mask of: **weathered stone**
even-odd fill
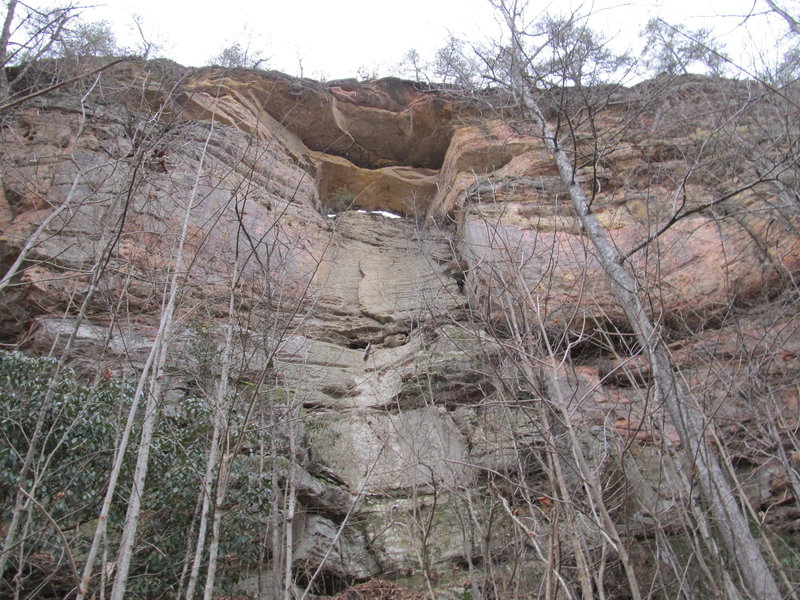
[[[527,402],[503,402],[499,399],[494,402],[489,398],[488,406],[479,408],[458,408],[452,416],[467,439],[469,448],[469,462],[481,469],[502,473],[513,473],[521,470],[527,474],[542,470],[539,461],[543,460],[544,437],[534,404],[542,400],[532,399]]]
[[[434,405],[450,408],[467,405],[478,406],[495,391],[499,376],[500,350],[497,344],[483,331],[469,325],[448,324],[436,329],[432,340],[428,340],[415,352],[413,369],[403,372],[401,396],[401,405],[407,407]]]
[[[220,376],[217,358],[228,327],[233,327],[231,390],[292,411],[299,418],[293,466],[281,456],[267,460],[282,493],[292,473],[298,501],[294,570],[342,582],[410,569],[413,574],[491,560],[499,573],[506,557],[531,565],[524,589],[535,589],[542,571],[533,543],[556,538],[570,546],[551,507],[554,482],[547,479],[548,454],[558,451],[572,503],[582,505],[574,526],[588,540],[603,540],[571,457],[581,449],[623,534],[647,536],[675,522],[686,500],[677,494],[684,456],[675,428],[651,394],[649,366],[627,335],[626,320],[574,215],[544,144],[522,124],[481,121],[445,94],[400,80],[319,84],[268,72],[186,68],[164,63],[131,62],[103,74],[103,89],[84,98],[67,88],[6,113],[0,148],[0,264],[9,267],[45,217],[64,207],[46,228],[0,300],[1,340],[39,353],[60,352],[75,329],[70,364],[91,375],[107,371],[137,375],[154,341],[187,205],[185,256],[178,266],[180,288],[162,393],[169,411],[180,416],[182,398]],[[688,78],[672,97],[618,88],[593,115],[591,132],[579,127],[573,148],[577,183],[593,196],[592,208],[636,275],[648,309],[668,338],[673,361],[694,402],[708,410],[708,435],[726,443],[751,504],[789,521],[797,500],[791,487],[794,435],[800,419],[800,338],[793,282],[800,270],[797,210],[780,190],[765,184],[746,189],[752,170],[732,150],[716,161],[706,151],[710,125],[683,110],[692,94],[739,94],[744,84]],[[357,212],[350,208],[389,210],[414,220]],[[558,342],[554,364],[542,348],[544,338]],[[76,329],[75,314],[91,290],[85,318]],[[234,321],[228,319],[232,276],[235,272]],[[579,447],[571,447],[564,425],[572,426]],[[556,100],[544,95],[542,108],[550,115]],[[671,224],[676,209],[691,211]]]
[[[427,92],[422,85],[389,78],[362,84],[323,85],[307,79],[298,79],[274,72],[238,71],[234,75],[224,69],[202,69],[195,72],[185,86],[190,99],[199,92],[218,98],[232,97],[253,114],[260,115],[265,112],[275,121],[296,135],[311,149],[341,156],[359,167],[372,168],[399,165],[438,169],[447,148],[452,130],[451,120],[454,115],[454,103],[434,92]]]
[[[476,540],[472,539],[469,533],[471,515],[465,499],[441,489],[435,494],[416,494],[409,498],[369,499],[363,505],[361,511],[365,531],[371,546],[377,553],[384,572],[397,575],[409,568],[423,570],[464,561],[468,557],[477,556]]]
[[[363,579],[374,576],[380,572],[377,562],[366,550],[366,541],[361,534],[349,526],[339,535],[339,526],[322,516],[308,513],[298,513],[295,517],[298,524],[299,540],[294,549],[294,567],[303,569],[308,573],[314,573],[317,567],[323,565],[323,573],[329,573],[344,579]]]
[[[421,221],[426,213],[438,187],[438,172],[430,169],[413,168],[400,166],[393,166],[372,170],[358,167],[346,159],[326,154],[313,154],[318,171],[316,178],[320,196],[326,211],[337,213],[347,210],[363,209],[369,211],[386,211],[407,217],[416,217]]]
[[[452,250],[444,233],[418,229],[412,221],[390,218],[375,214],[347,212],[338,219],[325,255],[315,271],[316,310],[309,317],[310,335],[344,345],[354,343],[363,348],[368,343],[381,344],[385,336],[410,330],[412,324],[451,313],[467,302],[448,267],[452,260]]]
[[[353,501],[352,496],[336,482],[332,481],[328,471],[316,465],[312,465],[315,469],[314,475],[297,463],[290,464],[289,460],[281,456],[269,458],[270,468],[275,468],[277,480],[283,489],[291,471],[294,477],[293,482],[296,487],[298,500],[306,509],[316,512],[321,512],[338,517],[344,516],[348,511]],[[323,476],[328,476],[324,480]]]
[[[438,190],[429,212],[429,216],[440,218],[452,212],[462,204],[467,191],[489,173],[494,179],[519,173],[536,173],[537,179],[546,176],[551,178],[558,173],[538,139],[525,134],[501,121],[494,120],[461,127],[455,130],[441,169]]]
[[[374,408],[392,406],[401,390],[403,373],[410,371],[410,361],[417,346],[410,343],[404,352],[401,347],[395,350],[376,348],[368,352],[364,349],[348,349],[334,344],[303,338],[293,338],[283,345],[276,358],[286,384],[293,392],[297,400],[310,407],[335,409]]]
[[[313,443],[321,461],[339,474],[347,483],[350,490],[376,495],[396,496],[409,494],[413,489],[418,493],[428,493],[441,486],[467,485],[471,477],[466,461],[467,453],[465,444],[452,419],[442,410],[434,408],[423,408],[396,413],[361,412],[337,416],[325,414],[325,425],[313,434]]]
[[[40,317],[37,321],[32,340],[33,348],[43,356],[54,350],[56,354],[62,353],[67,341],[74,333],[72,352],[79,362],[93,370],[98,370],[104,356],[115,365],[122,359],[136,368],[143,367],[151,347],[155,330],[122,330],[115,328],[109,332],[109,323],[99,323],[86,319],[79,326],[75,318]],[[105,348],[103,353],[98,352]]]
[[[385,337],[383,341],[384,347],[389,348],[393,348],[398,347],[404,345],[408,342],[409,338],[408,334],[404,333],[399,333],[397,334],[392,334]]]
[[[470,266],[468,282],[476,297],[490,299],[495,290],[504,288],[503,282],[511,281],[518,293],[529,293],[549,328],[579,330],[609,321],[624,326],[625,318],[605,279],[602,269],[567,206],[550,208],[547,215],[529,209],[545,199],[497,204],[482,204],[470,207],[465,211],[461,252]],[[658,246],[671,249],[661,254],[659,261],[649,261],[645,249],[635,252],[630,259],[639,269],[647,284],[643,289],[660,288],[659,301],[653,308],[670,323],[696,328],[724,313],[731,304],[752,300],[779,282],[783,273],[793,273],[799,268],[800,240],[769,231],[765,216],[752,217],[752,223],[746,227],[701,216],[682,219],[660,236]],[[599,218],[610,231],[610,237],[624,254],[631,251],[648,236],[649,228],[634,222],[617,208],[599,212]],[[776,248],[774,268],[752,269],[761,247]],[[734,261],[728,260],[731,253],[739,258]],[[772,218],[784,218],[777,211]]]

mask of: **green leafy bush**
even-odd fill
[[[25,490],[34,495],[64,529],[70,529],[91,516],[94,507],[103,494],[102,484],[110,468],[120,415],[129,408],[132,391],[126,382],[111,378],[103,379],[95,389],[77,382],[73,372],[66,370],[52,383],[57,363],[53,359],[31,358],[17,352],[2,352],[0,356],[0,432],[3,442],[0,446],[0,502],[4,508],[13,506],[18,476],[38,419],[42,419],[43,442],[37,450],[32,476],[23,485]],[[52,384],[51,399],[45,403]]]
[[[6,583],[15,582],[24,593],[37,589],[37,597],[61,597],[75,584],[69,562],[70,555],[80,569],[91,539],[103,499],[116,445],[132,402],[133,389],[130,383],[110,376],[101,377],[97,386],[86,385],[68,368],[56,376],[57,360],[28,357],[21,353],[0,351],[0,513],[4,530],[14,506],[19,474],[39,418],[42,426],[31,473],[21,487],[36,500],[25,516],[26,539],[12,557],[7,572],[3,574]],[[173,592],[182,571],[187,539],[191,533],[208,450],[211,409],[202,398],[186,398],[176,416],[163,416],[158,422],[152,446],[137,547],[128,588],[130,597],[157,598]],[[220,554],[236,556],[236,563],[222,561],[219,578],[221,587],[237,579],[243,562],[256,560],[269,510],[270,476],[244,470],[244,461],[236,461],[229,497],[234,507],[226,517]],[[127,508],[124,501],[130,493],[129,483],[121,488],[109,518],[109,554],[112,558]],[[135,460],[135,450],[130,449],[119,481],[130,482]],[[139,439],[136,429],[131,440]]]

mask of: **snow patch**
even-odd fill
[[[400,219],[405,218],[400,215],[386,211],[381,210],[371,211],[367,211],[359,208],[356,212],[360,213],[369,214],[377,214],[388,218],[395,219]],[[334,218],[338,217],[342,213],[327,213],[326,217],[330,218]]]
[[[378,214],[389,218],[396,219],[400,219],[404,217],[387,211],[380,210],[372,211],[368,211],[359,209],[357,212],[362,213],[374,214]]]

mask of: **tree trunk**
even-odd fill
[[[236,324],[235,293],[239,272],[238,255],[234,264],[229,297],[229,314],[220,372],[214,404],[214,427],[209,455],[203,482],[203,503],[196,549],[189,583],[187,587],[186,600],[192,600],[198,579],[203,550],[205,546],[208,518],[210,510],[213,477],[218,468],[220,438],[226,426],[226,415],[229,409],[228,392],[233,340],[233,332]],[[213,593],[216,565],[216,556],[219,540],[219,520],[222,516],[217,514],[219,505],[219,487],[212,526],[212,538],[209,550],[210,557],[206,585]],[[223,476],[222,468],[219,477]]]
[[[535,114],[546,143],[556,162],[562,182],[567,188],[580,222],[594,246],[613,293],[624,312],[651,365],[657,398],[656,403],[663,402],[678,433],[687,457],[693,457],[703,501],[713,516],[726,549],[754,598],[766,600],[780,600],[782,596],[743,515],[719,461],[705,441],[706,419],[692,404],[693,400],[681,387],[674,374],[670,355],[658,331],[648,319],[638,295],[636,280],[624,269],[622,257],[610,241],[595,215],[591,211],[587,198],[575,181],[571,163],[537,109]]]
[[[115,458],[91,547],[90,547],[77,593],[76,600],[84,600],[87,593],[100,543],[106,533],[108,517],[131,433],[152,365],[163,365],[164,350],[162,346],[171,329],[172,315],[177,296],[179,271],[182,264],[182,254],[187,235],[189,218],[195,197],[208,144],[214,129],[213,121],[201,155],[200,163],[185,214],[170,287],[170,297],[164,308],[157,333],[139,380]],[[123,546],[117,554],[117,569],[124,568],[125,576],[120,580],[118,571],[111,597],[123,598],[129,564],[130,554],[124,560],[120,559],[126,552]],[[133,531],[129,531],[127,537],[123,536],[123,542],[132,544],[136,527],[134,523]],[[130,511],[126,516],[126,529],[131,518],[138,520],[138,513],[132,515]],[[141,493],[143,488],[132,488],[132,497]],[[138,458],[134,480],[141,474]],[[145,427],[148,417],[156,418],[152,411],[146,414]],[[144,476],[140,482],[144,485]],[[156,387],[161,384],[156,380]],[[140,447],[140,454],[144,451]]]
[[[144,492],[154,429],[158,417],[161,392],[160,381],[166,353],[166,344],[162,344],[158,364],[151,376],[151,382],[145,409],[145,415],[142,428],[137,459],[121,541],[117,556],[116,574],[111,594],[111,600],[123,600],[138,524],[138,519],[141,507],[142,496]]]
[[[693,406],[691,396],[683,390],[673,372],[671,358],[662,337],[647,316],[637,292],[639,288],[635,279],[624,267],[624,259],[611,242],[599,221],[591,210],[587,197],[575,180],[572,164],[567,155],[560,147],[554,132],[546,122],[532,93],[524,68],[526,64],[521,32],[517,29],[519,14],[515,3],[511,9],[503,0],[493,0],[494,6],[501,12],[511,36],[512,50],[512,71],[511,90],[517,97],[526,118],[535,124],[556,164],[561,181],[569,195],[581,226],[591,241],[614,295],[651,364],[657,404],[663,402],[678,433],[686,456],[693,461],[691,466],[696,473],[703,502],[714,518],[718,532],[728,553],[752,597],[761,600],[780,600],[782,596],[756,541],[750,532],[747,520],[741,511],[718,458],[705,441],[706,422],[704,416]]]
[[[206,538],[210,508],[213,477],[217,467],[219,454],[219,444],[221,425],[217,412],[222,407],[215,407],[214,425],[207,463],[201,490],[202,504],[200,515],[200,521],[190,576],[185,595],[186,600],[193,600],[195,590],[199,575]]]
[[[284,598],[292,598],[293,575],[292,566],[294,557],[293,552],[294,541],[293,537],[294,523],[296,508],[295,469],[295,458],[296,457],[293,406],[291,399],[288,406],[289,450],[290,455],[288,469],[286,489],[286,497],[287,505],[285,521],[285,549]]]
[[[15,13],[18,0],[10,0],[7,4],[7,12],[0,35],[0,70],[0,97],[0,101],[4,101],[10,94],[10,83],[6,76],[5,70],[7,66],[8,58],[8,45],[10,40],[12,24],[15,17]]]
[[[137,461],[121,542],[117,557],[117,570],[110,600],[123,600],[132,556],[141,505],[141,498],[144,492],[153,432],[160,408],[161,381],[168,348],[168,340],[171,333],[174,313],[180,286],[179,279],[183,274],[184,250],[188,235],[190,219],[209,143],[214,130],[213,119],[201,154],[193,187],[188,200],[178,241],[169,291],[169,297],[163,309],[162,326],[159,332],[160,336],[154,343],[154,347],[158,348],[158,361],[152,375],[138,452]]]
[[[765,0],[772,12],[778,14],[787,24],[790,28],[793,34],[800,35],[800,23],[791,15],[786,11],[780,7],[772,0]]]
[[[209,558],[203,596],[204,600],[212,600],[215,582],[218,559],[221,525],[221,521],[225,513],[224,507],[227,491],[227,484],[229,480],[229,470],[233,457],[233,453],[228,450],[222,458],[220,466],[212,525],[211,539],[209,543]]]

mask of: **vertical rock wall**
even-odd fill
[[[627,477],[628,494],[612,502],[620,527],[647,536],[655,509],[666,515],[679,501],[661,487],[660,476],[673,476],[656,449],[675,443],[674,428],[649,406],[647,365],[619,358],[624,321],[561,191],[541,141],[508,123],[481,121],[454,99],[399,80],[324,85],[274,74],[170,67],[159,84],[153,65],[123,65],[83,104],[75,90],[34,101],[7,116],[0,153],[4,195],[0,215],[0,258],[7,269],[46,217],[60,210],[43,231],[1,302],[2,340],[42,354],[60,348],[75,324],[76,303],[87,294],[98,257],[109,248],[108,268],[77,334],[71,363],[84,372],[132,373],[142,366],[156,327],[182,209],[191,201],[189,252],[167,392],[177,411],[192,386],[191,340],[200,325],[222,336],[233,256],[246,254],[238,295],[238,385],[250,385],[268,368],[282,397],[291,404],[302,448],[291,460],[274,458],[283,483],[292,472],[299,500],[294,552],[298,582],[320,567],[326,593],[377,575],[462,591],[469,575],[505,577],[521,561],[531,566],[519,578],[542,574],[534,538],[552,533],[544,465],[553,449],[539,417],[544,396],[525,371],[526,349],[514,343],[514,302],[539,307],[544,330],[564,344],[555,383],[612,500]],[[580,180],[595,193],[594,207],[619,247],[628,252],[643,285],[659,289],[649,308],[671,331],[677,365],[714,406],[719,431],[759,416],[751,397],[729,391],[745,388],[737,361],[756,354],[765,358],[759,375],[782,383],[781,407],[797,407],[793,368],[800,350],[794,311],[779,314],[758,304],[779,297],[800,266],[796,215],[766,186],[736,197],[737,219],[699,210],[658,238],[656,249],[637,246],[670,218],[674,187],[696,142],[688,132],[662,132],[643,117],[641,126],[630,126],[626,111],[648,106],[645,88],[604,114],[598,143],[615,143],[597,165],[578,155]],[[712,180],[692,179],[685,183],[696,206],[722,192]],[[767,503],[774,490],[750,488],[755,504]],[[621,362],[636,369],[637,379],[616,378]],[[779,342],[786,360],[767,359],[770,346]],[[631,443],[640,448],[637,462],[620,458]],[[402,218],[355,211],[359,208],[389,210]],[[748,307],[735,321],[729,317],[733,306]],[[582,484],[574,472],[567,477],[578,494]],[[254,589],[255,579],[243,573],[244,589]]]

